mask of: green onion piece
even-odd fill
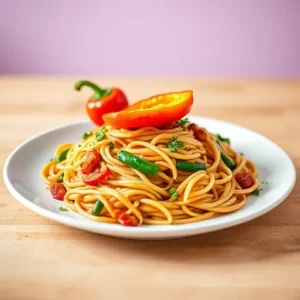
[[[96,135],[95,134],[97,140],[99,141],[103,140],[104,136],[105,137],[104,133],[100,131],[101,132],[97,132]]]
[[[64,174],[64,173],[61,175],[60,175],[57,181],[57,183],[62,183],[63,182]]]
[[[206,168],[206,167],[205,163],[196,162],[178,161],[176,163],[176,168],[181,171],[190,172],[196,172],[201,170],[205,170]]]
[[[169,191],[171,195],[170,200],[176,200],[177,199],[179,195],[176,189],[177,188],[172,187]]]
[[[106,131],[106,126],[103,126],[100,131],[97,132],[96,135],[95,134],[97,140],[99,141],[103,140],[103,139],[105,136],[104,132]]]
[[[97,201],[94,205],[92,212],[93,215],[98,216],[99,216],[104,206],[103,203],[99,200],[97,200]]]
[[[88,137],[92,135],[92,132],[86,132],[82,135],[82,139],[86,139]]]
[[[234,161],[229,158],[224,154],[221,151],[221,157],[226,166],[230,168],[231,170],[235,169],[236,165]]]
[[[70,149],[65,149],[67,150],[62,151],[59,155],[57,159],[58,162],[60,162],[66,159],[67,155],[67,153],[68,153]]]
[[[230,146],[230,139],[225,137],[223,137],[219,134],[216,135],[217,137],[220,141],[228,143]]]
[[[118,160],[139,171],[145,174],[152,175],[157,175],[159,171],[159,167],[157,164],[150,162],[147,161],[124,150],[122,150],[118,152],[117,156]]]

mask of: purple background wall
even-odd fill
[[[217,1],[187,0],[170,1],[156,0],[109,0],[75,0],[71,1],[61,0],[1,0],[0,17],[0,73],[38,74],[133,75],[161,75],[219,77],[300,77],[300,1],[294,0],[221,0]]]

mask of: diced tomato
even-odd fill
[[[192,123],[193,124],[189,124],[187,128],[189,128],[187,129],[193,131],[195,137],[198,141],[205,142],[207,138],[207,133],[205,128],[198,127],[197,125]]]
[[[83,164],[82,169],[83,170],[81,170],[83,174],[88,175],[94,171],[98,165],[100,161],[101,157],[98,151],[94,149],[93,150],[87,153],[87,158]]]
[[[104,183],[108,178],[110,174],[110,170],[109,170],[104,162],[101,162],[101,167],[100,169],[98,168],[93,172],[87,175],[83,175],[83,182],[89,185],[94,186],[98,184],[99,183]]]
[[[249,188],[255,184],[255,180],[252,174],[250,173],[245,172],[241,172],[241,173],[236,174],[235,178],[238,183],[241,187],[242,189],[246,189]]]
[[[50,184],[50,191],[54,199],[61,200],[63,200],[66,193],[67,192],[65,187],[64,184],[60,183]]]
[[[126,213],[119,209],[115,209],[114,212],[114,216],[115,220],[116,220],[121,224],[125,226],[137,226],[139,222],[138,221],[137,217],[133,215],[127,215]]]

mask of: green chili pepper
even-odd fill
[[[205,163],[196,162],[178,161],[177,160],[176,167],[177,169],[181,171],[190,172],[196,172],[200,170],[205,170],[206,168]]]
[[[96,216],[100,215],[101,212],[104,206],[102,202],[99,199],[94,205],[92,212],[92,214]]]
[[[58,162],[60,162],[66,159],[67,155],[67,153],[68,153],[70,149],[65,149],[67,150],[62,151],[59,155],[57,159]]]
[[[226,166],[230,168],[231,170],[235,169],[236,165],[234,161],[229,158],[224,154],[221,151],[221,157]]]
[[[145,174],[152,175],[157,175],[159,171],[159,168],[157,164],[150,162],[147,161],[124,150],[122,150],[118,152],[117,157],[120,161],[141,172]]]

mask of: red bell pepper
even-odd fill
[[[86,106],[86,110],[90,118],[96,125],[101,126],[104,122],[102,118],[103,115],[108,113],[115,112],[125,109],[128,105],[128,101],[124,93],[118,88],[112,88],[102,89],[98,86],[92,82],[83,80],[84,81],[78,81],[75,85],[75,90],[79,91],[83,86],[87,86],[93,89],[94,95],[87,101]]]

